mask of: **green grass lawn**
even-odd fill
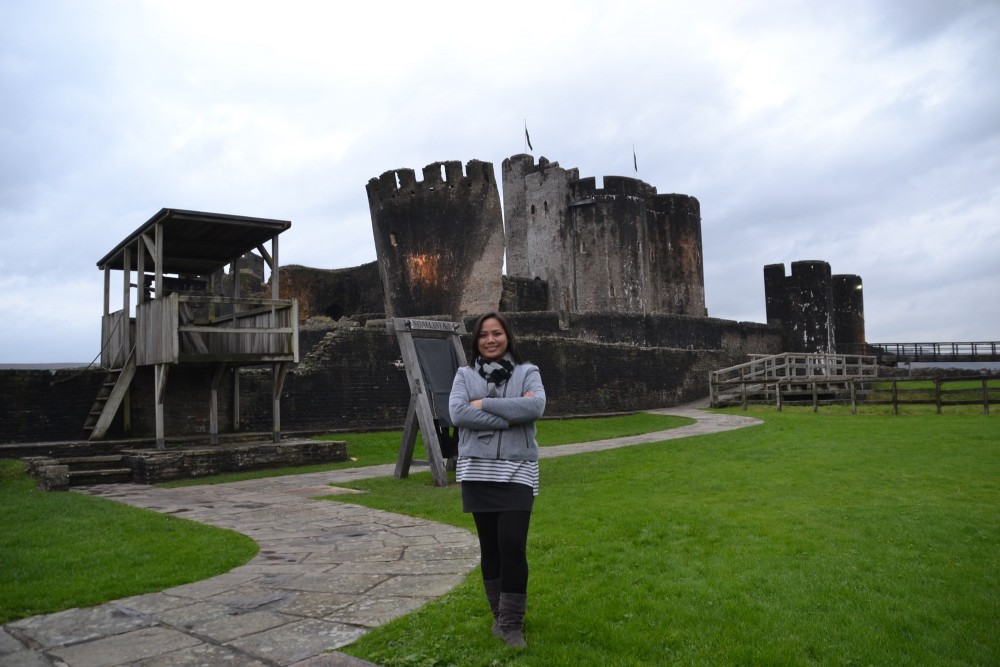
[[[258,551],[251,539],[233,532],[78,493],[48,493],[37,491],[18,461],[0,459],[0,623],[27,616],[95,604],[209,578],[250,560]],[[552,420],[539,424],[540,437],[549,445],[665,430],[690,423],[690,419],[646,414],[639,414],[599,419]],[[346,463],[225,475],[170,485],[209,483],[395,462],[402,432],[330,435],[331,439],[347,439],[354,460]]]
[[[19,461],[0,459],[0,623],[31,615],[93,605],[124,597],[159,590],[216,576],[250,560],[259,551],[254,541],[238,533],[77,493],[49,493],[36,490]]]
[[[528,544],[532,570],[527,627],[529,650],[516,654],[493,639],[477,570],[451,594],[371,633],[345,651],[388,667],[447,665],[1000,665],[1000,423],[995,416],[945,414],[890,416],[790,410],[778,414],[772,409],[750,410],[766,424],[727,433],[542,461],[541,487]],[[34,491],[17,463],[0,461],[0,620],[122,597],[207,577],[250,558],[256,548],[240,535],[78,494],[48,494]],[[351,501],[473,528],[470,518],[461,513],[458,487],[434,488],[427,472],[402,480],[389,478],[353,483],[370,493],[352,496]],[[602,432],[604,420],[542,422],[542,441],[552,444],[667,428],[661,423],[636,431],[626,417],[616,433]],[[399,433],[355,449],[365,465],[395,461]],[[589,437],[565,434],[559,429],[580,427]]]
[[[529,543],[531,568],[526,653],[511,652],[493,638],[477,569],[458,589],[418,611],[366,635],[345,651],[388,667],[447,665],[996,665],[1000,663],[1000,428],[997,416],[957,415],[877,416],[750,409],[766,424],[732,432],[544,461]],[[351,501],[473,528],[470,518],[460,513],[459,489],[433,487],[426,472],[405,480],[377,479],[350,484],[370,492]]]

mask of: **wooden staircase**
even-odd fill
[[[83,427],[84,436],[91,440],[100,440],[104,438],[127,392],[136,371],[135,347],[133,347],[123,367],[118,369],[112,369],[108,371],[85,423]]]

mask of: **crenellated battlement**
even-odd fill
[[[672,194],[657,194],[647,200],[647,208],[655,212],[668,216],[681,216],[685,215],[700,220],[700,202],[696,197],[682,194],[670,193]]]
[[[565,172],[568,180],[574,180],[580,177],[578,168],[564,169],[561,168],[558,161],[552,162],[543,156],[539,157],[538,163],[536,164],[533,156],[526,154],[518,154],[505,159],[502,164],[502,173],[505,174],[517,173],[520,179],[531,174],[543,173],[549,170],[556,170],[560,172]]]
[[[370,204],[406,194],[413,196],[446,188],[471,188],[496,187],[496,183],[492,163],[472,159],[467,162],[464,171],[461,161],[442,161],[431,163],[422,169],[423,180],[418,181],[413,169],[403,168],[386,171],[377,178],[371,178],[366,187]]]
[[[435,162],[423,167],[419,181],[413,169],[394,169],[368,181],[367,190],[380,276],[383,284],[386,313],[391,317],[443,314],[458,317],[465,313],[485,312],[498,308],[504,247],[504,233],[501,206],[492,163],[469,159],[464,168],[460,161]]]
[[[656,188],[638,179],[619,176],[604,176],[602,188],[596,187],[596,177],[589,177],[576,180],[569,184],[571,201],[590,199],[598,200],[622,197],[631,197],[650,198],[656,195]]]

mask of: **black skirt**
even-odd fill
[[[532,487],[524,484],[505,482],[466,481],[461,483],[462,489],[463,512],[468,513],[518,511],[532,512],[534,497]]]

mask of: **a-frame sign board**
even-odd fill
[[[386,324],[389,332],[396,334],[405,368],[410,390],[410,398],[395,473],[396,478],[407,477],[411,465],[418,427],[422,436],[435,486],[448,486],[448,476],[438,437],[438,427],[451,427],[448,402],[454,377],[459,367],[465,364],[461,336],[467,333],[463,323],[446,321],[405,318],[394,318]]]

